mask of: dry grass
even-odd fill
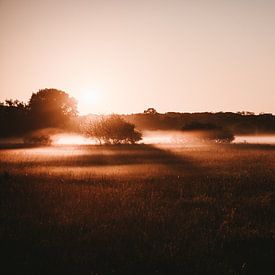
[[[275,236],[274,194],[275,186],[275,147],[268,146],[231,145],[227,146],[175,147],[152,147],[145,145],[135,146],[89,146],[45,148],[1,148],[0,153],[1,174],[0,178],[1,194],[1,231],[2,269],[7,268],[9,274],[21,273],[30,274],[274,274]]]

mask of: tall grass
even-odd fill
[[[152,147],[144,145],[135,146],[81,146],[75,147],[5,149],[0,150],[1,174],[0,178],[1,194],[1,229],[2,271],[7,270],[9,274],[21,273],[32,274],[274,274],[275,236],[274,200],[275,180],[275,149],[271,146],[232,145],[228,146],[180,147]]]

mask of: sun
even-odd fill
[[[93,90],[81,92],[77,97],[78,103],[78,109],[81,115],[82,114],[87,114],[92,112],[95,106],[96,106],[101,103],[100,102],[102,97],[101,93],[97,90],[94,90],[93,88]]]

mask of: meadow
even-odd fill
[[[202,274],[275,274],[275,146],[243,144],[186,146],[178,145],[138,145],[101,146],[91,145],[41,147],[36,148],[8,145],[0,147],[0,186],[1,206],[0,211],[1,225],[0,229],[1,247],[1,274]]]

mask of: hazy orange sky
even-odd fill
[[[66,91],[79,100],[79,109],[81,113],[122,113],[143,112],[144,108],[155,107],[159,112],[176,111],[186,112],[203,111],[233,111],[248,110],[258,112],[275,112],[275,0],[179,0],[159,1],[141,0],[137,1],[103,0],[46,0],[0,0],[0,100],[11,98],[27,101],[33,92],[43,88],[56,88]]]

